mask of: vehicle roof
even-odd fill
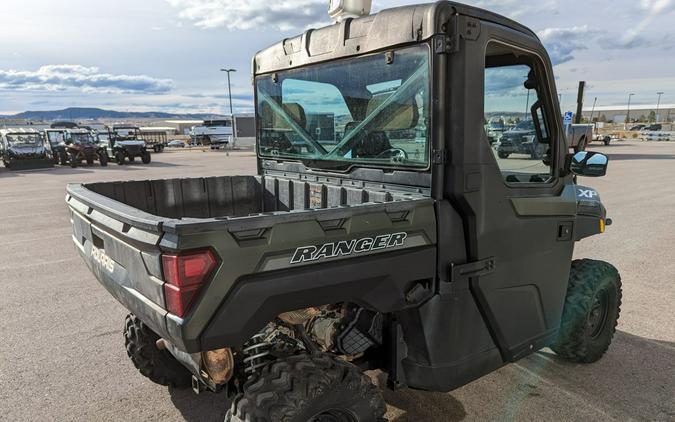
[[[440,26],[456,13],[460,15],[498,24],[537,39],[536,34],[527,27],[501,15],[472,6],[449,1],[438,2],[385,9],[375,14],[354,19],[346,19],[339,23],[316,29],[310,29],[295,37],[285,39],[257,53],[253,61],[253,74],[259,74],[293,68],[312,63],[373,52],[394,46],[423,41],[442,32]]]
[[[32,128],[13,128],[9,129],[0,129],[0,136],[4,136],[10,134],[40,134],[39,130]]]

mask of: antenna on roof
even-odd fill
[[[369,15],[371,10],[372,0],[330,0],[328,13],[333,22],[334,23],[341,22],[345,19],[350,18],[357,18],[363,16]]]

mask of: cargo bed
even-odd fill
[[[295,176],[237,176],[76,184],[68,185],[66,201],[71,211],[74,244],[98,280],[126,307],[159,333],[184,351],[198,351],[205,342],[211,347],[236,343],[251,336],[265,318],[274,318],[283,306],[304,306],[305,297],[315,300],[319,292],[314,290],[313,296],[287,296],[304,282],[304,289],[320,289],[330,299],[356,300],[368,296],[366,291],[382,291],[372,297],[372,306],[384,311],[405,305],[405,292],[410,281],[434,277],[436,232],[434,204],[426,188],[388,185],[354,180],[295,174]],[[166,311],[161,254],[175,254],[205,248],[212,250],[221,262],[191,313],[181,318]],[[293,258],[298,248],[334,242],[355,242],[360,239],[384,238],[395,234],[406,242],[393,242],[385,248],[376,248],[297,261]],[[284,286],[275,275],[266,291],[270,301],[238,299],[236,306],[225,306],[224,302],[232,294],[253,294],[242,287],[243,279],[279,273],[294,274]],[[228,321],[228,330],[219,329],[217,337],[204,337],[208,325],[216,314]],[[359,281],[364,274],[379,281],[344,288],[345,276],[337,277],[342,267],[351,269],[347,274]],[[401,265],[405,269],[392,274],[391,265]],[[332,275],[317,277],[315,271],[330,272],[333,265]],[[283,299],[275,301],[275,288]],[[407,263],[400,254],[411,256]]]

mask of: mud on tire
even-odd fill
[[[584,259],[573,261],[569,281],[558,338],[551,347],[559,356],[572,361],[586,363],[595,362],[603,356],[611,343],[619,317],[622,294],[620,276],[616,268],[606,262]]]
[[[157,384],[179,388],[187,388],[191,386],[191,373],[184,367],[166,350],[160,350],[155,346],[159,336],[132,313],[126,316],[124,335],[127,354],[141,374]]]
[[[227,422],[262,421],[307,422],[317,420],[329,420],[357,422],[385,421],[386,406],[380,392],[360,369],[353,365],[327,354],[302,354],[275,361],[264,367],[259,375],[252,376],[244,385],[243,392],[235,398],[225,420]]]

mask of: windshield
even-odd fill
[[[87,133],[71,133],[71,140],[76,144],[88,144],[95,143],[95,140],[91,134]]]
[[[10,134],[6,136],[7,141],[10,146],[24,146],[37,147],[42,145],[42,141],[39,135],[35,134]]]
[[[330,168],[345,168],[357,164],[404,167],[427,167],[429,160],[429,144],[428,125],[430,113],[429,96],[429,55],[427,47],[422,45],[395,51],[393,55],[382,53],[256,77],[257,110],[259,121],[259,154],[264,157],[299,159],[311,167]]]
[[[532,120],[525,120],[517,123],[513,130],[532,131],[534,131],[534,125]]]
[[[65,142],[65,136],[63,132],[59,131],[47,131],[47,137],[50,143],[54,146],[56,146],[60,144]]]

